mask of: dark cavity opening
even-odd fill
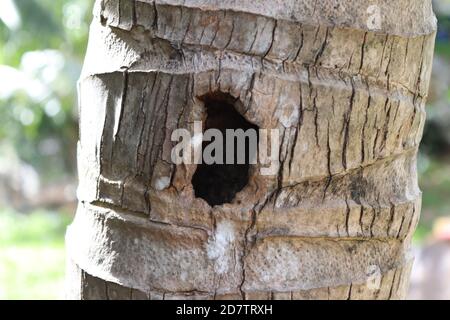
[[[250,149],[250,140],[247,136],[245,140],[245,160],[243,164],[238,164],[238,144],[236,138],[234,141],[234,159],[233,164],[226,164],[226,153],[227,148],[226,129],[241,129],[245,131],[252,129],[256,130],[256,136],[258,140],[258,127],[250,123],[241,115],[235,110],[235,105],[240,102],[229,95],[221,93],[215,93],[202,97],[206,111],[206,118],[203,125],[203,130],[212,129],[217,129],[222,133],[223,141],[223,164],[207,164],[203,161],[197,167],[192,179],[192,183],[196,197],[204,199],[210,206],[219,205],[232,202],[236,194],[246,186],[249,180],[250,160],[256,156],[257,145]],[[205,147],[214,142],[214,138],[210,141],[204,141],[202,145],[202,156]],[[251,155],[249,151],[253,151]]]

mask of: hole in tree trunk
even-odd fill
[[[202,97],[206,110],[207,116],[203,126],[203,130],[212,129],[217,129],[221,132],[223,139],[223,144],[221,144],[223,152],[223,164],[206,164],[203,157],[202,164],[198,165],[195,173],[192,179],[192,183],[196,197],[204,199],[210,206],[219,205],[232,202],[236,194],[244,188],[247,184],[249,179],[250,159],[255,158],[258,138],[258,127],[249,122],[237,112],[234,106],[237,102],[231,95],[220,93],[214,93]],[[250,133],[249,129],[255,130],[254,135],[256,138],[256,145],[250,146],[251,139],[245,137],[245,159],[244,163],[238,163],[238,140],[234,140],[226,139],[226,129],[241,129],[246,132]],[[227,145],[230,150],[234,150],[234,158],[231,153],[228,158],[233,159],[233,164],[227,164]],[[202,145],[202,153],[209,144],[214,143],[214,137],[211,141],[204,141]],[[215,152],[211,154],[215,157]]]

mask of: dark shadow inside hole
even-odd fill
[[[226,164],[226,129],[241,129],[245,131],[252,129],[256,130],[256,135],[258,138],[258,127],[250,123],[241,115],[236,110],[234,106],[238,103],[234,98],[229,95],[221,93],[215,93],[202,97],[205,107],[207,116],[203,126],[203,130],[212,129],[218,129],[222,133],[223,139],[223,164],[206,164],[202,161],[197,167],[196,171],[192,179],[192,183],[196,197],[204,199],[211,206],[232,202],[236,194],[246,186],[249,180],[250,160],[256,154],[249,154],[250,148],[249,139],[245,139],[245,164],[237,164],[237,144],[235,139],[234,148],[234,160],[233,164]],[[215,140],[202,143],[202,155],[204,148]]]

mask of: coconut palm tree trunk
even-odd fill
[[[359,0],[260,0],[97,0],[84,69],[79,82],[80,138],[78,149],[79,179],[77,215],[67,234],[68,262],[68,298],[88,299],[396,299],[405,297],[412,260],[409,251],[411,239],[419,218],[421,195],[417,182],[416,157],[425,119],[425,101],[428,89],[436,26],[430,0],[365,1]],[[202,121],[204,128],[253,128],[279,130],[280,144],[270,144],[279,158],[274,174],[260,174],[267,164],[218,165],[174,164],[170,155],[176,143],[170,138],[175,129],[185,128],[191,131],[195,121]]]

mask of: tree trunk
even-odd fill
[[[395,299],[405,297],[412,260],[409,251],[410,241],[419,217],[421,194],[417,184],[416,157],[425,119],[425,100],[428,89],[436,26],[430,0],[302,0],[239,0],[103,0],[96,3],[85,65],[79,84],[80,125],[78,211],[67,233],[69,297],[85,299],[259,299]],[[279,161],[275,176],[260,174],[263,164],[209,167],[205,165],[173,164],[171,133],[178,128],[192,129],[193,121],[203,121],[205,127],[277,129],[280,134]]]

